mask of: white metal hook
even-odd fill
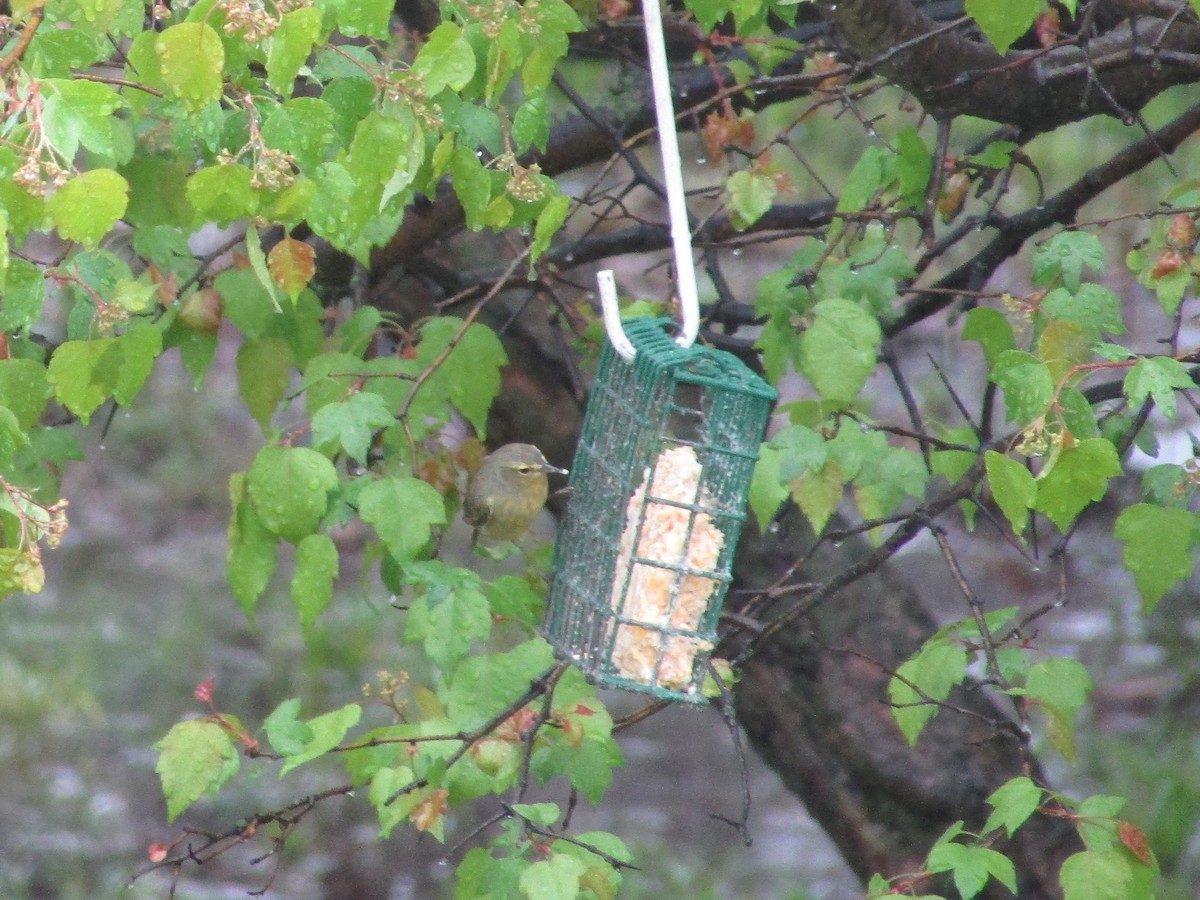
[[[667,63],[667,58],[659,0],[643,0],[643,12],[664,179],[667,196],[681,318],[681,330],[675,341],[678,345],[685,348],[693,345],[699,329],[699,305],[682,174],[682,161],[679,152]],[[625,359],[631,360],[635,352],[620,326],[615,283],[612,272],[606,269],[597,275],[602,309],[610,342]]]
[[[597,278],[603,318],[610,343],[619,355],[630,363],[636,354],[636,350],[624,332],[621,322],[614,273],[608,269],[597,272]]]

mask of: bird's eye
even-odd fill
[[[516,467],[519,472],[523,474],[527,474],[534,470],[534,467],[528,464],[521,464]]]

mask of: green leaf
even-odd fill
[[[1044,414],[1053,397],[1054,383],[1049,370],[1045,363],[1030,354],[1015,349],[999,353],[992,368],[991,378],[1001,389],[1004,395],[1008,420],[1024,426],[1038,419]]]
[[[91,340],[63,342],[55,351],[48,368],[48,379],[59,402],[87,424],[91,415],[112,393],[120,366],[121,355],[117,338],[99,338]]]
[[[686,5],[688,9],[692,11],[701,27],[706,33],[712,30],[718,22],[725,18],[729,12],[728,3],[717,0],[687,0]]]
[[[851,213],[858,212],[865,208],[877,191],[883,187],[885,182],[883,151],[879,147],[872,145],[865,150],[848,175],[837,205],[837,212]]]
[[[433,526],[446,524],[445,500],[432,486],[416,478],[387,477],[373,481],[362,490],[359,499],[359,510],[362,520],[373,526],[395,560],[402,563],[415,559],[431,540]]]
[[[999,53],[1004,54],[1012,44],[1033,26],[1044,5],[1044,0],[1005,0],[1001,3],[994,0],[967,0],[965,8],[967,13],[979,24],[980,28]]]
[[[1119,824],[1116,818],[1128,803],[1125,797],[1101,794],[1088,796],[1079,804],[1075,821],[1078,833],[1088,851],[1099,852],[1110,850],[1116,847],[1120,841]]]
[[[812,383],[823,398],[837,404],[848,405],[854,401],[876,364],[876,351],[883,337],[877,320],[858,305],[846,300],[834,298],[821,301],[813,307],[813,322],[802,334],[800,340],[800,370]]]
[[[298,543],[313,532],[326,512],[329,504],[328,495],[338,484],[337,472],[328,458],[312,449],[269,445],[260,450],[247,473],[248,494],[264,526],[274,533],[293,543]]]
[[[295,97],[276,107],[268,113],[262,127],[263,140],[270,146],[290,153],[303,169],[311,169],[326,161],[327,151],[337,143],[338,136],[335,130],[336,113],[333,107],[324,99],[309,97]]]
[[[760,449],[758,459],[753,470],[749,491],[749,505],[759,529],[760,534],[764,534],[790,493],[782,477],[781,466],[783,452],[771,444],[764,443]]]
[[[319,6],[333,10],[336,17],[337,27],[343,34],[349,37],[365,36],[383,40],[390,37],[389,24],[394,5],[388,0],[320,0]]]
[[[993,367],[1000,356],[1005,352],[1016,348],[1015,338],[1011,324],[999,311],[985,307],[976,307],[968,312],[962,334],[962,339],[977,341],[981,346],[989,367]]]
[[[246,498],[246,476],[242,473],[234,473],[229,480],[232,512],[227,531],[227,577],[232,593],[239,603],[248,621],[253,624],[255,606],[276,568],[278,538],[262,521],[255,507]]]
[[[1125,332],[1122,315],[1121,299],[1110,289],[1099,284],[1083,283],[1074,292],[1062,287],[1051,290],[1043,299],[1039,308],[1043,314],[1054,319],[1071,321],[1084,328],[1091,342],[1096,342],[1101,334],[1121,334]]]
[[[393,413],[382,396],[370,392],[359,392],[353,394],[343,401],[322,406],[313,417],[311,425],[314,445],[328,451],[334,445],[343,449],[350,458],[365,464],[374,433],[394,423]]]
[[[428,40],[417,55],[412,67],[413,73],[424,80],[424,89],[427,96],[433,97],[447,87],[455,91],[461,91],[474,77],[476,66],[475,54],[470,44],[463,36],[459,26],[451,22],[444,22],[430,33]]]
[[[1028,700],[1040,706],[1048,715],[1050,724],[1049,735],[1054,746],[1069,760],[1074,760],[1074,745],[1073,724],[1076,716],[1086,701],[1092,687],[1092,680],[1086,668],[1076,660],[1063,657],[1054,657],[1042,661],[1032,666],[1026,681],[1025,692]]]
[[[1124,361],[1135,358],[1136,354],[1123,346],[1107,342],[1100,342],[1094,348],[1096,355],[1107,361]]]
[[[268,85],[280,95],[289,96],[293,91],[294,82],[300,68],[306,61],[319,37],[322,23],[321,10],[311,6],[298,8],[284,14],[281,18],[278,26],[267,41],[267,59]]]
[[[846,481],[842,468],[836,461],[830,461],[819,470],[807,470],[791,482],[791,496],[804,514],[816,534],[821,533],[842,500]]]
[[[1127,507],[1119,514],[1114,527],[1114,536],[1124,543],[1124,566],[1133,575],[1146,612],[1151,611],[1171,587],[1190,576],[1194,569],[1194,549],[1198,541],[1197,515],[1185,509],[1164,507],[1142,503]]]
[[[548,858],[532,863],[521,873],[519,884],[522,896],[528,900],[573,900],[580,895],[580,879],[586,870],[584,863],[573,856],[556,852]]]
[[[776,181],[767,175],[746,170],[737,171],[727,179],[725,186],[727,202],[733,213],[731,220],[734,227],[738,230],[743,230],[756,222],[771,208],[777,192]]]
[[[968,655],[962,646],[943,640],[930,640],[911,658],[901,665],[897,673],[921,691],[895,676],[889,681],[888,695],[894,706],[893,715],[910,746],[914,745],[926,725],[939,711],[939,707],[934,701],[945,701],[953,687],[961,683],[966,674]]]
[[[998,828],[1003,828],[1010,839],[1024,822],[1035,812],[1042,801],[1044,790],[1026,776],[1018,776],[1011,779],[991,794],[986,801],[994,808],[981,831],[984,835]]]
[[[77,154],[80,146],[110,157],[115,155],[114,128],[126,127],[122,121],[114,117],[114,113],[126,106],[124,100],[108,85],[96,82],[77,80],[72,81],[47,79],[40,83],[45,98],[41,120],[45,135],[65,159],[73,159]]]
[[[1015,869],[1011,859],[987,847],[960,844],[951,841],[938,843],[930,852],[927,863],[929,872],[951,872],[955,886],[964,900],[971,900],[981,892],[990,877],[994,877],[1015,894],[1017,887]]]
[[[1064,861],[1060,871],[1059,880],[1064,892],[1064,900],[1128,900],[1127,890],[1133,878],[1132,868],[1126,857],[1116,850],[1100,852],[1084,851],[1074,854]]]
[[[231,163],[203,168],[188,177],[186,188],[186,197],[203,221],[212,221],[223,226],[255,214],[258,208],[259,195],[252,185],[253,172],[245,166]]]
[[[609,736],[597,737],[589,736],[577,744],[564,736],[548,747],[540,748],[533,761],[533,769],[541,782],[551,778],[565,775],[574,789],[578,791],[594,806],[599,804],[611,785],[613,778],[613,769],[623,763],[619,745]]]
[[[448,671],[464,658],[475,640],[484,640],[491,634],[491,609],[486,597],[475,587],[447,582],[427,586],[425,592],[412,603],[407,619],[404,638],[406,643],[421,642],[429,658],[444,671]]]
[[[291,698],[280,703],[264,720],[264,729],[271,746],[278,753],[288,756],[293,756],[302,752],[307,744],[313,740],[313,730],[298,719],[302,701],[298,698]]]
[[[901,193],[902,202],[911,205],[917,205],[924,200],[932,170],[933,156],[915,127],[910,126],[903,129],[896,137],[896,146],[898,151],[897,172]]]
[[[780,478],[786,483],[808,470],[816,470],[822,468],[829,456],[829,444],[821,434],[803,425],[789,425],[775,434],[768,446],[780,452],[779,471]],[[846,468],[846,461],[839,458],[839,462]]]
[[[168,820],[173,821],[194,802],[207,793],[214,793],[239,769],[239,754],[229,735],[220,725],[208,720],[191,720],[175,724],[156,746],[160,754],[156,767],[167,803]]]
[[[549,106],[545,91],[538,91],[527,97],[517,110],[513,120],[512,135],[515,152],[522,153],[532,147],[544,152],[549,138]]]
[[[0,547],[0,600],[16,593],[34,594],[41,591],[45,583],[45,573],[40,560],[32,551],[11,547]]]
[[[1185,366],[1171,357],[1151,357],[1141,359],[1128,371],[1124,383],[1124,393],[1131,403],[1136,405],[1142,403],[1148,395],[1152,397],[1159,410],[1169,419],[1174,419],[1176,412],[1175,389],[1193,389],[1197,386]]]
[[[970,155],[969,159],[981,166],[994,169],[1003,169],[1008,167],[1012,160],[1013,151],[1017,149],[1017,145],[1010,141],[999,140],[988,144],[982,152]]]
[[[510,705],[528,689],[531,680],[537,677],[554,663],[554,653],[550,645],[540,638],[534,638],[504,652],[472,655],[463,660],[449,676],[447,689],[440,692],[456,728],[468,729],[477,727]]]
[[[985,463],[988,481],[994,498],[1016,534],[1021,536],[1028,522],[1028,511],[1034,507],[1037,495],[1037,485],[1033,475],[1021,462],[1005,455],[990,450],[985,453]]]
[[[122,361],[113,392],[114,399],[123,407],[129,407],[152,372],[156,360],[162,352],[162,333],[157,326],[147,321],[137,320],[132,323],[124,335],[119,338]]]
[[[390,835],[395,826],[407,818],[421,798],[422,793],[420,789],[399,793],[413,784],[415,775],[409,766],[393,766],[378,769],[371,778],[371,783],[367,798],[376,808],[380,823],[379,837],[385,839]]]
[[[352,702],[337,710],[316,717],[305,723],[313,736],[299,753],[289,754],[280,770],[280,778],[301,765],[323,755],[338,745],[349,730],[359,722],[362,712],[361,705]]]
[[[347,169],[363,196],[354,198],[356,203],[365,204],[363,211],[370,216],[375,215],[387,201],[410,185],[423,156],[424,141],[420,130],[409,111],[403,109],[391,116],[372,111],[359,122],[345,164]]]
[[[537,217],[530,252],[530,259],[531,265],[536,263],[545,251],[549,249],[553,238],[565,222],[570,210],[570,198],[560,194],[550,199]]]
[[[18,426],[27,431],[32,429],[37,425],[51,395],[51,388],[46,367],[35,360],[16,358],[0,359],[0,403],[14,414]]]
[[[290,382],[293,358],[292,351],[287,341],[279,337],[265,337],[259,340],[247,340],[239,349],[236,360],[239,391],[250,413],[266,433],[270,428],[271,421]]]
[[[1057,408],[1053,410],[1053,418],[1060,423],[1063,440],[1069,443],[1070,440],[1080,440],[1097,437],[1100,433],[1093,406],[1079,390],[1073,387],[1065,386],[1058,391]]]
[[[865,467],[874,465],[881,461],[889,449],[886,437],[881,432],[847,420],[837,433],[828,443],[830,459],[839,463],[847,480],[854,480],[859,477]]]
[[[173,93],[193,115],[221,98],[223,85],[222,71],[225,61],[224,47],[218,33],[205,22],[185,22],[168,27],[157,36],[154,47],[159,61],[161,79]]]
[[[1054,382],[1061,383],[1070,377],[1075,378],[1074,368],[1091,359],[1091,342],[1084,327],[1072,321],[1055,319],[1046,324],[1038,337],[1037,346],[1037,355],[1046,365]]]
[[[1035,508],[1046,515],[1064,534],[1082,510],[1092,502],[1101,500],[1106,493],[1109,479],[1121,474],[1120,460],[1111,442],[1102,438],[1089,438],[1063,450],[1049,467],[1038,476],[1038,494]]]
[[[541,625],[544,600],[533,588],[527,579],[515,576],[501,576],[487,586],[486,593],[492,616],[498,619],[517,622],[534,630]]]
[[[865,519],[886,517],[895,512],[906,498],[919,498],[924,495],[928,477],[928,471],[920,454],[910,448],[889,446],[885,444],[882,452],[867,465],[862,467],[854,479],[856,504]]]
[[[596,898],[616,898],[622,881],[620,870],[609,863],[609,859],[632,863],[632,857],[626,845],[612,833],[592,831],[575,835],[579,843],[571,843],[565,840],[556,841],[553,845],[554,851],[573,856],[578,859],[588,868],[581,881],[581,887],[591,891]],[[609,858],[604,860],[589,848],[593,848]]]
[[[419,391],[418,402],[410,413],[410,418],[419,417],[420,412],[437,419],[444,419],[448,413],[443,406],[447,400],[466,418],[481,437],[486,435],[487,416],[501,385],[500,371],[509,360],[495,331],[482,324],[472,324],[459,336],[463,321],[450,315],[428,321],[421,329],[421,342],[418,349],[418,363],[425,366],[441,363]],[[457,339],[457,343],[443,361],[441,355]]]
[[[15,454],[20,450],[30,447],[30,439],[18,422],[16,415],[7,407],[0,405],[0,467],[7,467],[11,462]]]
[[[16,258],[10,260],[4,284],[2,301],[0,305],[0,329],[11,332],[26,330],[40,319],[44,301],[45,279],[42,273],[34,264],[22,259]]]
[[[1189,479],[1187,470],[1177,464],[1159,464],[1146,469],[1142,475],[1142,489],[1146,501],[1161,506],[1186,509],[1198,486]]]
[[[541,803],[521,803],[513,805],[513,811],[518,815],[537,825],[548,828],[556,823],[561,816],[561,811],[556,803],[548,802]]]
[[[468,328],[444,364],[443,372],[450,382],[449,399],[459,413],[463,415],[481,438],[487,435],[487,417],[493,402],[499,394],[501,385],[501,371],[508,362],[508,357],[496,333],[485,325],[473,323]],[[427,327],[421,330],[423,336],[429,331]]]
[[[1033,263],[1033,277],[1038,284],[1048,284],[1060,277],[1067,291],[1074,292],[1079,291],[1082,274],[1085,269],[1101,272],[1104,266],[1103,246],[1095,235],[1080,231],[1064,231],[1053,236],[1035,249]],[[1020,2],[1036,2],[1039,6],[1042,0],[1020,0]],[[1007,4],[1004,8],[1007,16],[1008,10]]]
[[[291,595],[300,617],[301,626],[305,632],[309,631],[316,619],[332,600],[333,583],[338,573],[339,556],[336,546],[328,535],[318,533],[307,535],[297,544],[295,570],[291,584]]]
[[[491,196],[491,176],[471,149],[461,145],[455,148],[451,161],[450,176],[452,186],[466,214],[468,226],[477,230],[483,225],[481,220]]]
[[[50,221],[64,239],[78,242],[87,247],[95,247],[123,215],[128,203],[128,184],[120,174],[110,169],[94,169],[72,178],[46,201],[46,211]]]

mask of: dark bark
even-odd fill
[[[885,701],[889,676],[937,627],[912,590],[883,565],[852,583],[760,644],[745,666],[736,692],[738,717],[753,745],[826,830],[854,871],[864,879],[877,872],[889,877],[918,872],[933,842],[955,821],[963,819],[968,829],[981,827],[989,812],[985,798],[1008,779],[1021,774],[1042,778],[1014,723],[978,688],[957,690],[948,701],[963,712],[943,710],[933,719],[913,749],[906,744]],[[1057,875],[1063,859],[1080,848],[1077,836],[1065,819],[1040,815],[1027,822],[1010,845],[995,847],[1014,858],[1023,898],[1058,897]],[[794,507],[768,536],[744,535],[738,555],[734,596],[750,596],[780,579],[811,546],[813,536]],[[869,552],[860,542],[848,541],[837,547],[827,544],[788,580],[823,583],[850,568]]]
[[[1200,74],[1200,27],[1181,5],[1182,15],[1167,19],[1155,14],[1133,17],[1094,37],[1086,35],[1050,50],[1011,51],[1003,58],[987,43],[943,28],[909,0],[827,0],[818,4],[828,20],[836,24],[858,57],[893,83],[912,92],[930,114],[942,119],[964,114],[1042,131],[1097,114],[1128,119],[1167,86],[1195,81]]]

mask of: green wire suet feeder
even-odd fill
[[[545,632],[548,639],[597,683],[649,693],[661,698],[703,702],[701,688],[744,517],[750,478],[775,392],[731,354],[693,345],[699,326],[699,306],[659,0],[643,0],[643,14],[672,239],[681,321],[642,319],[621,323],[612,271],[598,272],[601,303],[609,339],[593,388],[571,474],[571,501],[559,536]]]
[[[705,702],[700,692],[745,513],[749,483],[775,392],[732,354],[700,346],[681,347],[671,334],[678,327],[668,319],[637,319],[622,323],[635,355],[629,362],[609,343],[602,358],[571,471],[571,501],[558,539],[546,630],[547,639],[596,683],[649,693],[661,698]]]

